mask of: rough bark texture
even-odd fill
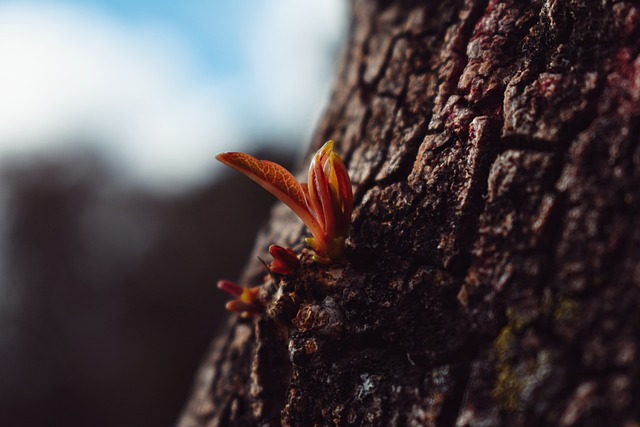
[[[314,150],[327,139],[336,139],[354,181],[356,204],[346,260],[328,269],[307,262],[299,274],[272,286],[268,312],[254,322],[233,318],[204,363],[179,426],[266,425],[484,426],[493,425],[638,425],[640,418],[638,346],[640,342],[640,42],[640,9],[633,2],[600,0],[391,2],[355,0],[352,30],[331,103],[312,143]],[[277,207],[254,253],[264,257],[268,243],[299,245],[306,231],[285,208]],[[245,280],[253,284],[261,283],[262,277],[256,262],[248,267]]]

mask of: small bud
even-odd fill
[[[262,312],[264,308],[259,299],[259,291],[260,287],[248,288],[240,286],[232,282],[224,280],[220,280],[218,283],[218,288],[235,297],[236,299],[229,301],[226,305],[226,310],[233,312],[240,312],[242,317],[245,318],[251,317],[257,315]]]
[[[345,239],[350,225],[353,206],[353,196],[350,178],[341,157],[333,150],[334,142],[329,140],[316,154],[310,166],[308,181],[308,198],[311,209],[324,232],[319,236],[307,239],[307,243],[315,250],[314,260],[321,263],[329,263],[343,257]]]
[[[292,274],[299,267],[300,263],[295,253],[291,249],[282,247],[277,245],[271,245],[269,248],[269,252],[274,259],[270,269],[274,273],[284,275]]]

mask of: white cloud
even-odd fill
[[[328,60],[345,31],[347,2],[343,0],[272,0],[259,4],[246,4],[254,13],[241,14],[242,22],[237,30],[244,38],[238,52],[245,67],[235,76],[206,75],[213,70],[202,68],[202,59],[189,49],[189,38],[179,38],[173,27],[126,25],[96,9],[54,2],[6,2],[0,4],[0,159],[75,147],[88,143],[100,150],[127,176],[159,188],[177,188],[197,181],[209,172],[223,169],[214,165],[213,156],[217,151],[242,149],[248,137],[277,140],[299,138],[310,132],[328,95],[329,82],[334,70]]]
[[[265,13],[248,34],[249,39],[248,54],[256,75],[259,94],[263,107],[262,119],[281,131],[298,134],[310,131],[327,99],[334,64],[326,60],[332,56],[346,30],[347,2],[340,0],[274,0],[264,4]]]
[[[69,147],[69,144],[89,141],[113,159],[123,171],[135,178],[159,186],[178,186],[196,181],[211,168],[214,153],[224,148],[232,148],[240,139],[240,132],[234,121],[219,103],[218,89],[210,82],[203,82],[196,73],[195,61],[182,40],[163,29],[153,28],[136,29],[128,27],[92,10],[41,4],[26,6],[0,5],[0,139],[0,157]]]

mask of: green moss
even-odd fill
[[[446,278],[442,271],[437,271],[434,278],[434,282],[436,285],[437,286],[441,286],[449,284],[445,281]]]
[[[551,292],[550,291],[544,293],[542,301],[542,311],[543,315],[548,316],[550,316],[553,310],[554,306],[554,299]]]
[[[512,348],[515,342],[515,338],[510,326],[505,326],[501,331],[496,339],[494,343],[498,356],[499,361],[501,362],[507,359]]]
[[[535,313],[523,311],[519,311],[512,307],[508,307],[506,311],[507,318],[510,326],[516,331],[522,331],[535,320]]]
[[[520,397],[522,392],[523,386],[522,382],[515,373],[514,369],[508,364],[498,364],[498,372],[497,381],[495,386],[491,393],[491,397],[495,400],[500,403],[502,407],[508,411],[513,412],[517,410],[520,402]]]
[[[571,322],[576,319],[580,316],[581,308],[580,303],[575,300],[566,298],[564,299],[560,299],[557,303],[555,309],[553,313],[553,317],[554,321],[559,322]]]
[[[514,411],[518,408],[523,387],[523,385],[510,361],[515,339],[511,326],[505,326],[500,333],[494,342],[494,347],[497,354],[497,366],[496,364],[497,379],[496,384],[491,394],[492,398],[501,404],[507,411]]]
[[[517,349],[518,339],[511,324],[503,328],[494,342],[494,347],[496,354],[496,382],[490,396],[505,410],[511,412],[522,410],[524,403],[536,397],[534,393],[539,393],[543,384],[552,374],[553,356],[547,351],[541,350],[533,357],[519,358]]]

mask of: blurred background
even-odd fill
[[[213,156],[219,151],[243,151],[290,166],[301,155],[328,98],[331,81],[348,22],[346,1],[338,0],[133,1],[123,0],[0,1],[0,426],[171,426],[187,398],[195,371],[225,312],[225,296],[214,288],[217,278],[236,279],[250,251],[257,228],[267,219],[267,210],[276,200],[249,180],[215,163]]]

